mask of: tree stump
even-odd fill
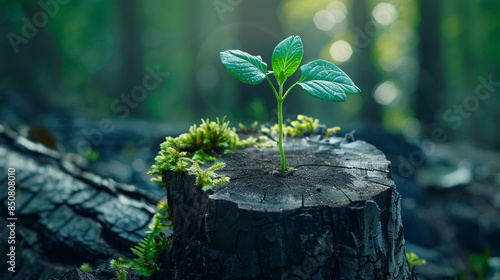
[[[313,143],[302,139],[285,141],[286,165],[294,169],[285,176],[277,175],[280,160],[277,148],[266,149],[248,148],[220,158],[228,165],[218,173],[230,177],[230,182],[208,192],[202,192],[195,184],[195,176],[184,173],[168,172],[164,177],[174,228],[174,235],[167,253],[171,279],[406,279],[412,278],[406,259],[400,208],[400,197],[390,176],[390,164],[383,154],[373,146],[361,141],[347,142],[338,138],[330,138],[329,142]]]

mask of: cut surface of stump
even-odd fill
[[[383,154],[373,146],[361,141],[347,142],[330,138],[338,144],[309,142],[303,139],[287,141],[285,147],[287,167],[294,167],[284,177],[275,171],[279,167],[280,159],[277,148],[265,149],[250,148],[220,157],[227,165],[218,174],[230,177],[230,182],[208,192],[202,192],[195,184],[195,176],[184,173],[167,172],[164,178],[174,225],[174,236],[168,252],[168,262],[172,279],[412,279],[406,260],[403,230],[400,213],[400,198],[390,177],[390,165]]]

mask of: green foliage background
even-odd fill
[[[398,1],[354,0],[210,1],[125,1],[41,0],[52,5],[52,15],[46,11],[47,20],[26,43],[19,44],[19,53],[15,52],[7,34],[23,35],[24,18],[32,23],[35,15],[45,11],[38,0],[21,0],[0,2],[0,95],[19,94],[38,104],[45,111],[67,110],[93,117],[137,118],[166,123],[192,123],[202,118],[227,115],[233,122],[276,121],[275,97],[265,84],[251,87],[239,83],[228,74],[218,60],[219,52],[228,49],[243,49],[249,53],[262,54],[264,61],[270,61],[273,48],[281,39],[293,34],[300,35],[305,44],[303,63],[319,58],[334,62],[342,68],[362,90],[362,94],[349,97],[346,103],[332,104],[309,98],[298,89],[291,93],[285,106],[285,117],[294,118],[298,114],[310,115],[330,125],[350,123],[354,126],[381,124],[389,131],[404,134],[409,137],[431,137],[435,127],[444,129],[449,140],[466,140],[481,146],[500,148],[498,123],[500,119],[498,88],[485,100],[479,100],[476,108],[462,114],[453,111],[456,105],[463,106],[481,83],[478,77],[500,83],[500,2],[492,0],[467,1],[463,0],[405,0]],[[112,104],[144,81],[148,66],[171,74],[125,115],[113,110]],[[347,56],[350,48],[352,53],[344,62],[335,60],[330,52]]]

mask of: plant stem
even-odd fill
[[[282,107],[284,99],[283,96],[283,85],[279,84],[279,98],[277,98],[278,104],[278,122],[279,120],[278,126],[279,132],[278,130],[279,138],[279,148],[281,159],[281,170],[280,172],[283,176],[285,173],[286,166],[285,161],[285,157],[283,147],[283,116]]]
[[[266,78],[272,89],[274,93],[277,100],[280,99],[280,95],[279,97],[278,94],[273,84],[269,78],[267,74],[266,77]]]

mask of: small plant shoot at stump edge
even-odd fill
[[[267,65],[260,56],[254,56],[239,50],[228,50],[220,53],[221,62],[230,74],[242,82],[249,84],[259,84],[265,79],[268,81],[275,95],[278,106],[279,150],[281,158],[281,166],[280,173],[284,175],[286,168],[285,157],[283,147],[283,102],[290,92],[296,85],[300,85],[306,92],[315,97],[326,101],[337,102],[344,102],[346,99],[346,94],[356,94],[362,92],[342,70],[332,63],[324,60],[316,60],[308,63],[300,67],[301,73],[300,79],[292,85],[284,92],[284,85],[287,79],[296,72],[301,62],[303,55],[303,46],[300,36],[290,36],[279,43],[275,48],[272,55],[272,71],[267,71]],[[278,91],[269,78],[273,73],[278,84]]]

